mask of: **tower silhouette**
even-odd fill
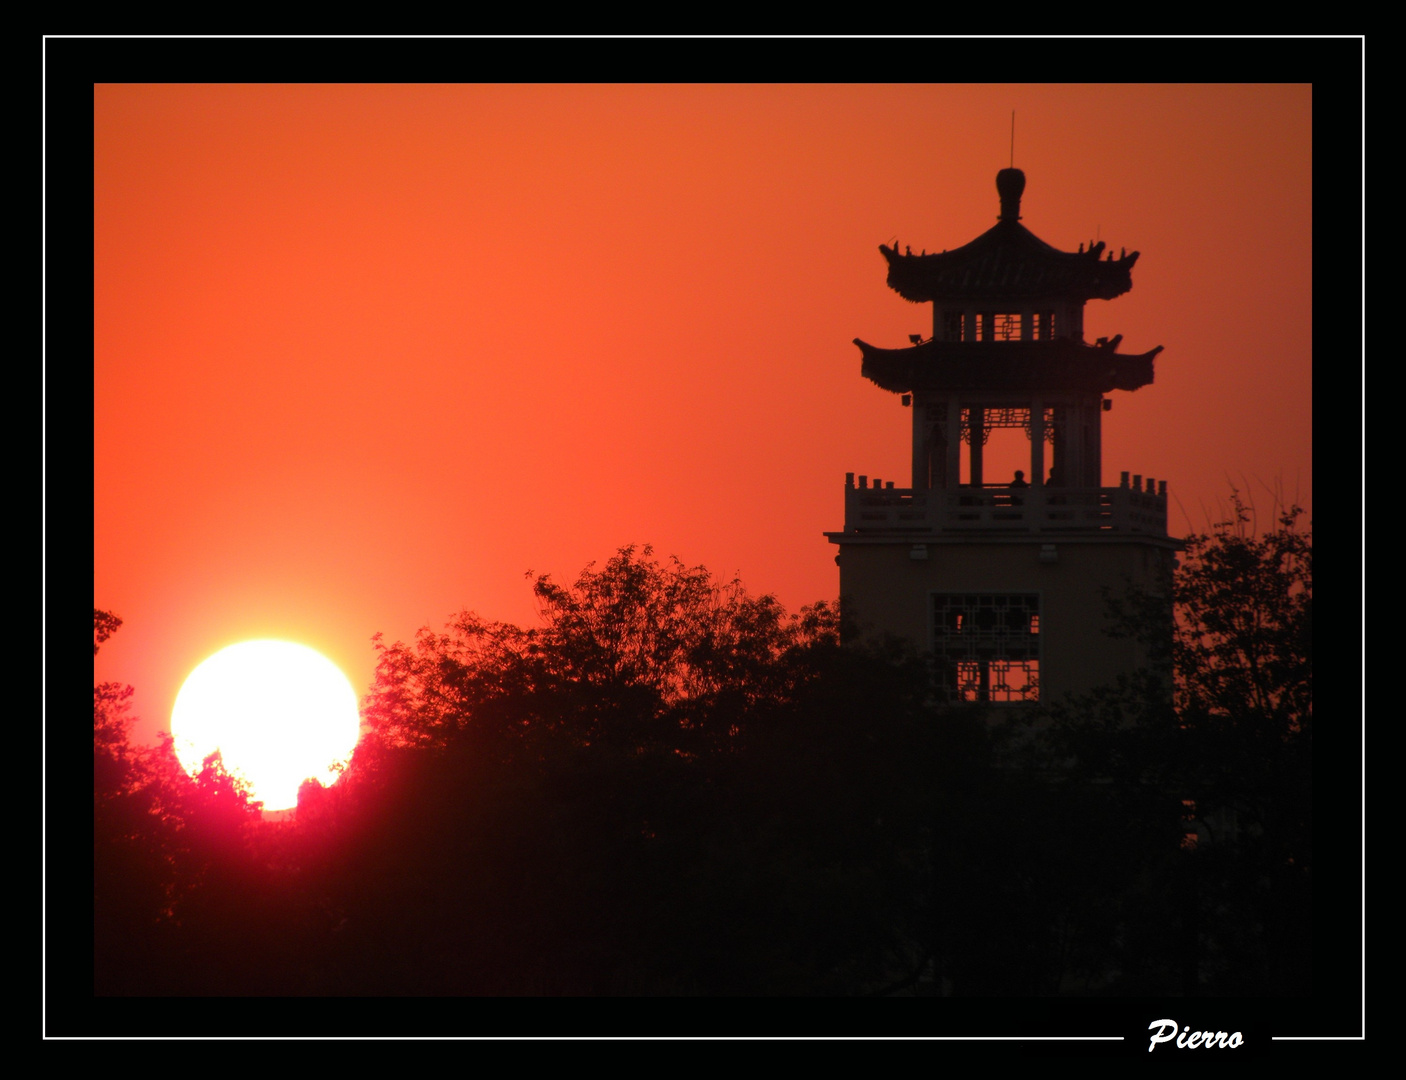
[[[1017,703],[1047,700],[1104,683],[1147,662],[1145,643],[1107,635],[1107,594],[1132,587],[1165,596],[1178,541],[1166,535],[1166,482],[1122,472],[1118,487],[1102,486],[1101,424],[1113,390],[1132,391],[1152,383],[1157,348],[1137,355],[1118,352],[1121,335],[1089,344],[1083,338],[1083,307],[1090,299],[1110,300],[1128,291],[1138,252],[1105,256],[1102,242],[1068,253],[1043,242],[1019,222],[1025,175],[1011,167],[996,174],[1001,213],[996,225],[963,247],[933,255],[881,245],[891,287],[908,301],[933,304],[932,338],[893,350],[859,341],[863,377],[900,396],[912,416],[912,477],[907,489],[849,473],[846,478],[844,531],[825,534],[839,547],[840,592],[861,634],[894,634],[933,654],[939,693],[952,701]],[[983,451],[994,429],[1022,430],[1029,443],[1028,466],[998,483],[987,479]]]

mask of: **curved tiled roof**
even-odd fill
[[[1130,273],[1139,252],[1104,258],[1104,243],[1092,244],[1088,251],[1064,252],[1044,242],[1019,223],[1019,204],[1026,180],[1019,169],[1004,169],[998,174],[997,184],[1001,197],[1002,216],[996,225],[963,247],[937,254],[900,253],[897,246],[879,245],[889,265],[888,285],[911,302],[962,301],[1074,300],[1111,299],[1131,289]]]
[[[1001,391],[1044,392],[1086,391],[1103,394],[1115,389],[1131,391],[1153,382],[1153,360],[1162,350],[1162,345],[1142,354],[1121,354],[1116,351],[1120,337],[1105,345],[1089,345],[1071,338],[1042,341],[993,342],[954,342],[930,341],[902,349],[885,349],[854,339],[863,356],[862,375],[884,389],[898,393],[920,390],[995,392]]]
[[[919,302],[960,300],[995,301],[1030,299],[1111,299],[1131,289],[1130,272],[1140,253],[1136,252],[1104,260],[1102,242],[1081,253],[1062,252],[1041,240],[1015,220],[1004,220],[962,248],[938,254],[904,254],[883,244],[879,249],[889,263],[888,284],[908,301]]]

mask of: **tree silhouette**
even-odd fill
[[[94,788],[95,804],[125,792],[132,781],[133,759],[127,744],[127,736],[131,724],[130,709],[133,687],[113,682],[104,682],[94,686]],[[94,609],[94,656],[100,647],[121,625],[121,619],[111,613]]]
[[[1197,963],[1201,980],[1220,992],[1306,993],[1311,976],[1312,762],[1312,534],[1297,527],[1302,510],[1290,506],[1270,530],[1257,535],[1243,502],[1234,496],[1232,517],[1207,535],[1189,538],[1186,563],[1177,578],[1175,652],[1177,703],[1182,735],[1181,777],[1199,848],[1191,861],[1199,885]]]
[[[1290,510],[1272,534],[1256,536],[1238,518],[1191,540],[1169,592],[1118,598],[1123,631],[1146,635],[1155,664],[1116,685],[1037,714],[934,704],[929,663],[902,642],[841,646],[834,604],[789,614],[772,598],[632,546],[566,584],[533,576],[541,622],[529,629],[462,614],[440,634],[423,629],[411,643],[384,644],[364,711],[368,731],[337,784],[304,784],[294,822],[262,822],[246,791],[212,757],[192,779],[172,755],[168,736],[150,749],[128,744],[128,688],[95,686],[94,753],[95,986],[104,994],[889,994],[1021,995],[1294,992],[1307,986],[1311,785],[1311,540]],[[121,624],[95,609],[95,647]]]
[[[222,951],[232,935],[229,914],[247,901],[251,831],[258,821],[258,804],[250,801],[247,788],[225,771],[214,754],[195,779],[188,775],[175,756],[170,736],[163,733],[155,747],[134,747],[129,743],[131,686],[105,682],[94,687],[94,987],[99,994],[186,993],[203,981],[211,950]],[[116,615],[94,609],[95,650],[122,625]]]
[[[591,563],[571,586],[562,586],[545,574],[533,580],[543,625],[531,630],[485,621],[466,611],[442,635],[421,629],[413,645],[376,643],[381,653],[366,716],[379,740],[390,746],[445,746],[470,724],[505,735],[537,736],[556,731],[582,745],[605,739],[641,751],[650,747],[690,754],[737,738],[740,717],[784,699],[805,676],[805,655],[837,641],[838,614],[823,602],[790,617],[773,596],[750,596],[738,580],[717,583],[704,568],[656,560],[651,548],[624,547],[599,571]]]
[[[371,730],[338,786],[304,792],[323,832],[316,875],[348,922],[340,937],[367,947],[379,974],[339,967],[335,980],[372,977],[381,988],[418,984],[459,993],[845,993],[880,986],[911,967],[920,952],[927,816],[932,780],[956,760],[938,762],[924,667],[914,655],[876,655],[839,647],[837,609],[822,603],[790,616],[775,600],[643,548],[628,547],[567,585],[535,577],[542,625],[526,630],[462,615],[442,634],[422,630],[412,644],[384,645],[365,715]],[[349,889],[353,864],[372,867],[373,888]],[[407,904],[454,917],[406,920]]]
[[[1239,494],[1232,493],[1232,515],[1205,534],[1189,536],[1169,597],[1134,590],[1112,602],[1118,633],[1143,638],[1154,665],[1100,691],[1051,710],[1053,721],[1042,744],[1046,756],[1074,762],[1071,775],[1097,782],[1112,820],[1137,826],[1127,846],[1137,873],[1103,881],[1107,892],[1119,898],[1122,947],[1105,962],[1123,972],[1124,992],[1171,984],[1184,993],[1306,993],[1311,975],[1312,755],[1312,533],[1298,528],[1302,510],[1290,506],[1269,531],[1257,534]],[[1148,929],[1158,924],[1176,929],[1158,934]]]

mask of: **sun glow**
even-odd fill
[[[281,810],[296,806],[298,786],[309,777],[329,785],[338,776],[332,765],[346,760],[358,740],[359,718],[356,695],[348,679],[333,663],[311,648],[286,641],[256,640],[230,646],[205,659],[185,680],[172,711],[171,730],[178,760],[194,776],[207,756],[218,749],[227,770],[244,778],[266,810]]]

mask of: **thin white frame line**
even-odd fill
[[[450,1036],[433,1035],[429,1036],[238,1036],[211,1035],[207,1036],[45,1036],[48,1041],[479,1041],[1127,1041],[1125,1036],[785,1036],[701,1036],[687,1035],[665,1036]]]
[[[46,183],[47,167],[46,139],[47,135],[46,90],[47,52],[41,47],[41,479],[41,654],[41,673],[46,670],[46,627],[47,604],[46,581],[47,523],[45,482],[47,434],[46,367],[42,359],[47,356],[47,308],[46,275],[47,241]],[[1349,1036],[1271,1036],[1269,1041],[1365,1041],[1366,988],[1365,983],[1366,953],[1365,867],[1366,857],[1365,772],[1365,697],[1362,715],[1362,744],[1360,765],[1361,797],[1360,813],[1361,835],[1360,847],[1362,888],[1361,959],[1361,1034]],[[341,38],[348,39],[380,39],[399,36],[407,39],[443,37],[447,35],[78,35],[44,34],[41,40],[122,39],[195,39],[266,38],[311,39]],[[1033,38],[1096,38],[1116,39],[1159,38],[1215,40],[1355,40],[1361,42],[1365,52],[1365,34],[1227,35],[1028,35]],[[825,1036],[813,1038],[819,1041],[855,1038],[867,1040],[914,1039],[925,1041],[1125,1041],[1122,1036],[1094,1036],[1074,1037],[1052,1036],[882,1036],[860,1037]],[[1361,320],[1363,335],[1361,370],[1363,374],[1361,412],[1365,418],[1365,58],[1360,92],[1362,117],[1360,134],[1363,208],[1359,225],[1362,255],[1359,278],[1362,287]],[[364,1036],[358,1037],[319,1036],[310,1038],[319,1039],[442,1039],[494,1041],[513,1037],[469,1036]],[[1362,567],[1360,578],[1360,595],[1365,598],[1365,469],[1359,471],[1361,489],[1359,503]],[[41,851],[41,940],[46,940],[46,887],[45,852]],[[44,830],[46,777],[46,740],[41,740],[41,834]],[[46,963],[41,965],[41,1028],[47,1028],[46,999]],[[530,38],[547,36],[576,37],[572,35],[458,35],[467,38]],[[814,35],[813,39],[864,37],[887,39],[896,35]],[[122,1041],[144,1041],[155,1038],[199,1039],[228,1037],[138,1037],[116,1037]],[[1365,614],[1360,632],[1363,675],[1365,681]],[[915,35],[919,37],[1002,37],[1008,35]],[[45,680],[41,679],[41,718],[46,715]],[[85,1040],[99,1036],[57,1037],[44,1034],[43,1039]],[[735,35],[739,37],[784,38],[792,35]],[[1361,460],[1365,463],[1365,428],[1364,424],[1360,452]],[[689,1036],[627,1037],[657,1039],[693,1038]],[[762,1039],[766,1036],[740,1037],[717,1036],[708,1038]],[[639,39],[676,36],[672,35],[638,35]],[[269,1037],[276,1041],[306,1037]],[[539,1037],[554,1039],[578,1038],[570,1036]],[[775,1038],[795,1039],[811,1037],[796,1036]],[[586,1039],[605,1039],[613,1037],[593,1036]],[[675,35],[684,39],[694,35]],[[604,38],[615,35],[591,35]],[[722,37],[734,35],[699,35]]]
[[[570,34],[517,34],[44,34],[41,40],[201,40],[250,39],[273,40],[494,40],[517,39],[540,40],[691,40],[700,39],[773,40],[999,40],[1253,40],[1274,41],[1305,40],[1365,40],[1365,34],[977,34]]]
[[[41,873],[41,947],[43,951],[41,966],[41,1032],[47,1030],[47,699],[47,381],[47,50],[41,47],[41,395],[41,553]]]
[[[1365,538],[1366,534],[1366,493],[1365,357],[1366,353],[1365,250],[1366,246],[1365,133],[1366,100],[1365,85],[1365,34],[1361,41],[1360,129],[1359,133],[1361,192],[1360,244],[1361,264],[1359,269],[1361,354],[1362,424],[1359,513],[1361,545],[1360,598],[1363,604],[1360,630],[1362,699],[1360,720],[1361,754],[1359,781],[1360,785],[1360,913],[1361,1035],[1352,1038],[1365,1039],[1366,993],[1366,811],[1365,802],[1366,780],[1366,645],[1365,622],[1366,566]]]
[[[1366,813],[1365,809],[1366,763],[1365,692],[1361,708],[1360,808],[1361,936],[1361,1016],[1360,1020],[1361,1034],[1348,1036],[1270,1036],[1271,1041],[1365,1041],[1366,989],[1366,895],[1365,876],[1366,854]],[[1362,297],[1360,314],[1361,344],[1360,362],[1361,392],[1360,415],[1365,420],[1366,381],[1365,358],[1365,330],[1366,312],[1365,289],[1365,199],[1365,58],[1364,54],[1360,89],[1361,129],[1359,133],[1362,209],[1359,230],[1362,256],[1359,271],[1359,282]],[[1365,595],[1366,591],[1366,441],[1364,423],[1361,430],[1359,468],[1359,490],[1360,562],[1359,597],[1364,603],[1359,633],[1359,654],[1361,658],[1361,687],[1366,685]],[[1365,35],[1349,35],[1362,41],[1365,53]]]

